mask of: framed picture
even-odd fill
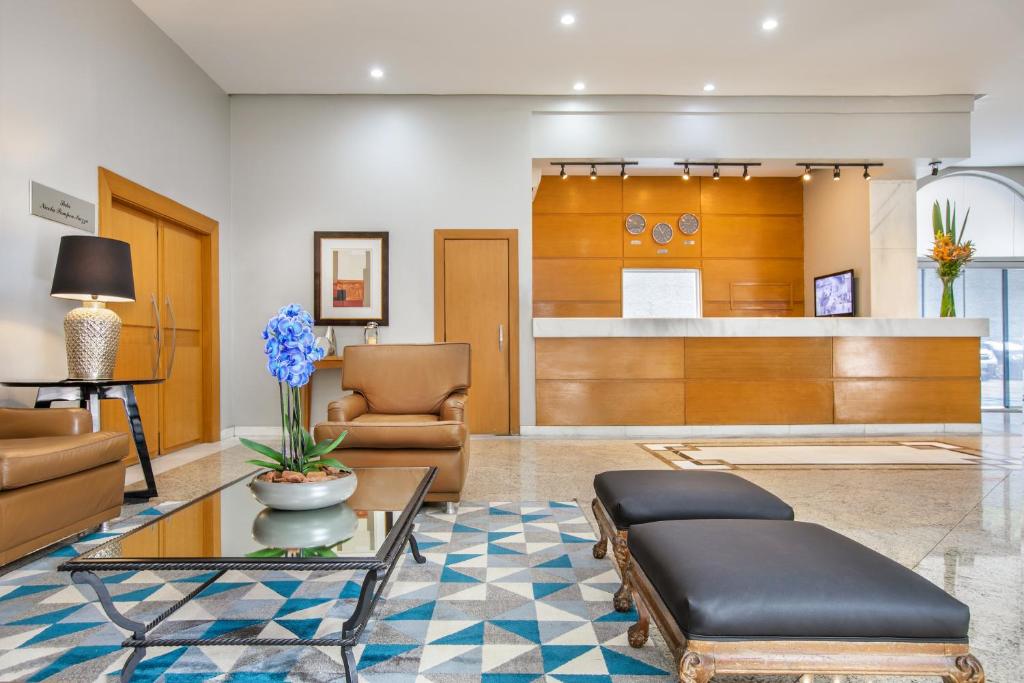
[[[364,325],[371,321],[383,326],[388,325],[388,232],[314,232],[314,325]]]

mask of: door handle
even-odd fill
[[[503,332],[503,324],[499,324],[498,329],[498,343],[499,351],[503,350],[504,335]]]
[[[165,300],[168,310],[171,327],[171,348],[169,353],[165,379],[170,379],[174,363],[176,347],[176,319],[174,314],[173,305],[169,294]]]
[[[154,333],[155,349],[153,364],[153,378],[160,378],[160,369],[162,352],[163,338],[160,312],[155,293],[151,293],[151,302],[155,318],[155,329]]]

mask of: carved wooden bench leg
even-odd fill
[[[698,653],[693,651],[688,651],[682,657],[679,664],[679,679],[680,683],[708,683],[714,676],[715,672],[714,659],[710,655]]]
[[[953,661],[951,670],[943,678],[944,683],[985,683],[985,675],[981,664],[974,655],[969,654],[959,656]]]
[[[633,607],[632,593],[629,587],[628,576],[630,561],[630,554],[628,548],[626,531],[617,531],[611,541],[613,551],[622,581],[621,585],[615,594],[613,600],[614,609],[619,613],[629,612]]]
[[[592,553],[594,558],[599,559],[605,558],[607,553],[608,538],[604,526],[601,522],[601,513],[598,509],[599,503],[598,499],[594,498],[592,502],[592,507],[595,517],[598,521],[598,526],[600,537],[593,547]]]
[[[647,642],[649,635],[650,620],[651,616],[647,607],[643,600],[639,599],[634,600],[638,616],[636,623],[629,627],[628,632],[628,640],[631,647],[640,648]],[[633,572],[632,564],[630,563],[624,576],[627,577]],[[628,579],[623,580],[628,583]]]

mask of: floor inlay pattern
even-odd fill
[[[626,631],[636,615],[614,613],[610,600],[619,582],[610,561],[592,558],[593,532],[575,501],[463,503],[455,516],[431,508],[420,515],[416,534],[428,563],[419,565],[406,559],[400,564],[375,617],[354,652],[362,683],[531,683],[618,683],[668,680],[666,655],[653,643],[638,651],[627,646]],[[140,523],[136,517],[0,577],[0,680],[53,681],[115,680],[128,654],[119,647],[125,634],[102,615],[91,589],[70,584],[68,576],[54,571],[62,561]],[[350,573],[256,572],[230,572],[156,629],[159,635],[322,637],[335,633],[351,610],[359,589]],[[136,671],[136,681],[335,681],[342,673],[338,648],[201,646],[151,649]],[[145,622],[207,576],[184,572],[116,572],[102,576],[120,611]],[[160,514],[160,508],[142,514]]]
[[[851,442],[815,444],[777,442],[772,444],[733,442],[644,443],[638,444],[642,449],[671,466],[680,469],[712,469],[727,470],[769,468],[773,469],[800,468],[853,468],[872,467],[905,468],[923,467],[928,469],[982,465],[1018,469],[1019,462],[1007,459],[986,457],[983,461],[978,451],[939,441]]]

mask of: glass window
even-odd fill
[[[1024,267],[1007,269],[1007,336],[1006,343],[1008,369],[1006,387],[1008,401],[1007,405],[1011,407],[1020,407],[1024,401]]]
[[[990,331],[989,336],[982,338],[980,352],[982,391],[982,408],[998,408],[1004,406],[1003,373],[1003,269],[989,268],[967,268],[957,284],[962,285],[963,303],[957,302],[957,313],[963,317],[974,318],[988,318],[990,322]]]

